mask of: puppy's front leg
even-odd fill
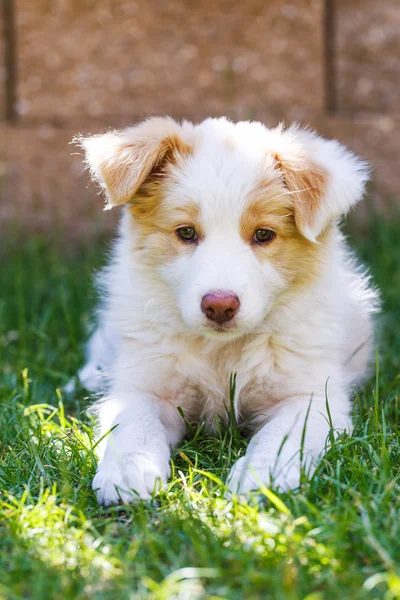
[[[327,414],[325,397],[315,397],[310,401],[310,396],[299,396],[287,400],[274,411],[269,420],[250,441],[246,454],[233,465],[228,480],[228,488],[235,493],[243,493],[260,488],[261,484],[269,485],[272,475],[276,487],[285,490],[297,487],[300,481],[301,458],[303,458],[303,465],[309,474],[313,471],[325,448],[326,441],[330,428],[329,419]],[[338,431],[351,430],[350,402],[344,393],[336,397],[330,406],[333,428]]]
[[[149,499],[156,486],[166,483],[169,475],[170,446],[177,442],[181,434],[177,420],[170,419],[168,429],[162,424],[160,403],[153,399],[136,394],[131,397],[110,396],[99,403],[98,412],[100,427],[100,436],[105,435],[110,429],[114,428],[101,444],[101,457],[92,486],[97,493],[98,503],[106,505],[115,504],[121,501],[130,502],[136,498]]]

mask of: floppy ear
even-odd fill
[[[178,154],[188,154],[191,150],[190,145],[182,140],[182,127],[171,118],[151,118],[136,126],[130,127],[120,131],[111,131],[107,133],[86,137],[78,137],[73,140],[85,151],[86,161],[92,177],[105,191],[107,201],[106,208],[124,204],[131,201],[140,188],[149,177],[159,175],[163,172],[167,164],[176,160]]]
[[[276,165],[283,181],[292,197],[296,225],[301,234],[311,241],[316,242],[319,236],[335,219],[346,214],[362,197],[369,174],[369,166],[351,152],[334,140],[326,140],[310,131],[293,126],[286,131],[282,132],[283,140],[278,151],[274,156]]]

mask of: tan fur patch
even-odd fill
[[[313,228],[321,200],[325,192],[327,183],[327,174],[322,169],[311,163],[301,164],[292,164],[288,161],[284,160],[278,156],[274,156],[278,170],[286,187],[293,197],[293,202],[296,224],[300,232],[306,228],[311,229]]]
[[[282,183],[272,179],[261,181],[255,188],[241,219],[240,228],[242,238],[250,244],[260,261],[269,260],[288,282],[301,285],[307,283],[319,272],[326,255],[326,246],[325,242],[328,238],[328,232],[321,237],[318,244],[313,243],[300,234],[298,227],[296,209],[296,200],[288,193]],[[276,237],[270,242],[259,244],[252,242],[255,231],[260,228],[271,229],[276,233]]]
[[[165,174],[163,178],[146,185],[144,190],[135,200],[129,210],[134,219],[134,226],[136,233],[137,249],[142,252],[148,266],[155,266],[171,259],[184,252],[192,252],[196,244],[185,244],[176,236],[176,229],[180,227],[194,227],[200,240],[204,236],[200,221],[200,210],[197,204],[191,202],[175,204],[171,200],[167,203],[165,199],[166,189],[169,181]]]
[[[138,143],[130,147],[124,147],[120,152],[121,161],[115,160],[116,165],[114,169],[109,169],[104,177],[106,185],[109,189],[119,181],[127,181],[131,180],[131,186],[126,192],[124,196],[119,199],[119,204],[123,204],[131,201],[137,204],[136,194],[139,198],[154,197],[154,186],[158,185],[160,180],[166,173],[169,166],[177,164],[183,157],[191,153],[191,147],[180,139],[178,136],[171,135],[152,145]],[[137,166],[137,171],[133,182],[132,180],[133,160]],[[131,160],[123,160],[123,156],[130,153],[132,156]],[[114,181],[110,180],[112,177]]]
[[[166,119],[152,119],[134,127],[86,138],[78,138],[77,142],[85,149],[87,163],[91,170],[92,178],[100,183],[107,190],[108,202],[108,208],[130,202],[144,183],[156,173],[162,173],[164,165],[168,163],[173,164],[178,156],[186,155],[192,151],[191,146],[180,137],[179,128],[177,124]]]
[[[274,230],[278,227],[283,234],[283,230],[290,234],[293,217],[293,206],[291,198],[288,196],[285,189],[281,183],[275,179],[262,179],[255,187],[249,198],[248,204],[241,218],[240,227],[241,235],[244,241],[250,243],[257,228],[265,228]]]
[[[289,292],[293,293],[296,288],[307,284],[319,275],[323,267],[328,255],[327,246],[327,242],[330,236],[328,230],[323,232],[318,245],[301,236],[293,222],[293,231],[292,235],[284,238],[278,236],[271,244],[271,254],[270,259],[280,273],[289,281],[293,284]]]

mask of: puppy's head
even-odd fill
[[[209,119],[196,126],[189,123],[179,124],[168,118],[155,118],[122,131],[80,139],[93,177],[104,188],[109,207],[125,204],[131,219],[131,235],[137,256],[133,258],[168,285],[176,300],[177,309],[186,326],[209,337],[226,339],[256,330],[282,296],[307,284],[329,259],[330,232],[337,218],[344,214],[361,198],[368,173],[366,165],[335,141],[327,141],[311,132],[297,127],[268,129],[259,123],[231,123],[225,119]]]

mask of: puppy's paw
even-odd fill
[[[170,473],[169,460],[163,459],[159,456],[147,453],[131,453],[131,454],[119,457],[117,461],[104,458],[100,463],[92,484],[92,489],[96,491],[98,503],[107,506],[120,503],[129,503],[139,499],[150,499],[154,490],[159,489],[167,482]]]
[[[233,466],[227,480],[228,489],[233,493],[238,494],[245,494],[258,489],[264,485],[270,487],[272,481],[274,487],[282,491],[297,488],[300,483],[300,466],[299,461],[294,459],[280,469],[279,462],[276,466],[275,461],[267,460],[261,456],[249,456],[245,455],[239,459]]]

